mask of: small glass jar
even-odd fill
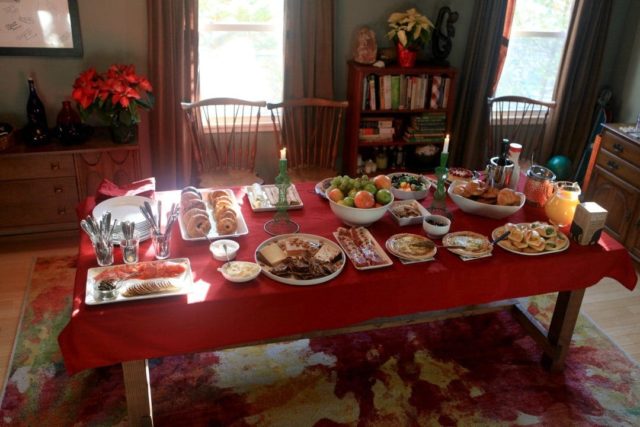
[[[388,159],[386,151],[383,149],[377,153],[375,160],[377,169],[378,169],[382,170],[387,169],[388,163]]]

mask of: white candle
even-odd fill
[[[282,160],[286,160],[286,147],[285,147],[280,150],[280,159]]]
[[[449,134],[447,134],[444,140],[443,154],[444,153],[448,153],[449,144],[450,138]]]

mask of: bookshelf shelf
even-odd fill
[[[358,174],[358,154],[366,162],[375,152],[377,147],[403,150],[403,165],[398,165],[397,170],[428,170],[436,166],[424,161],[425,157],[436,161],[446,134],[451,132],[451,122],[454,106],[456,69],[449,67],[422,65],[410,68],[403,68],[395,65],[383,68],[364,65],[349,61],[347,94],[349,103],[346,119],[346,129],[343,158],[343,170],[351,176]],[[360,139],[361,135],[379,135],[385,136],[392,135],[392,139],[381,137],[382,141]],[[436,155],[417,155],[415,150],[432,152],[436,151]]]

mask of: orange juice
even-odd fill
[[[560,227],[564,227],[570,225],[573,219],[577,205],[580,203],[579,198],[581,192],[579,184],[565,181],[561,181],[554,184],[554,192],[550,200],[544,206],[546,215],[552,223]]]

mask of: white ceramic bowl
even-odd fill
[[[453,191],[456,186],[466,184],[462,181],[455,181],[449,186],[448,193],[451,198],[458,207],[464,212],[494,219],[503,219],[513,214],[522,208],[525,202],[525,196],[521,193],[517,193],[520,198],[520,203],[516,206],[509,206],[491,205],[475,201],[456,194]]]
[[[244,261],[231,261],[222,265],[218,270],[223,276],[226,279],[232,282],[239,283],[247,282],[256,278],[261,273],[261,267],[256,263]]]
[[[425,189],[418,191],[405,191],[395,188],[392,184],[391,191],[396,200],[402,200],[413,199],[420,200],[425,198],[428,194],[429,189],[431,184],[423,175],[403,172],[404,173],[394,173],[388,174],[388,177],[392,179],[393,182],[393,176],[407,175],[415,178],[419,180],[425,184]]]
[[[234,259],[240,247],[239,243],[233,240],[227,239],[221,239],[215,241],[210,244],[209,249],[215,259],[221,261],[226,261]],[[227,252],[225,255],[224,244],[227,248]]]
[[[331,209],[337,217],[338,217],[346,224],[350,226],[369,226],[384,216],[394,199],[392,194],[391,201],[387,204],[380,207],[376,207],[367,209],[362,208],[350,207],[341,205],[329,199]]]
[[[438,215],[428,215],[424,217],[423,223],[423,227],[428,237],[433,238],[440,238],[449,232],[451,221],[450,219],[444,216]]]

